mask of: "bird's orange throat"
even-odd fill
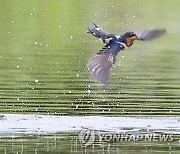
[[[137,39],[137,36],[132,36],[134,37],[127,37],[126,39],[126,43],[127,47],[130,47],[133,43],[133,41]]]

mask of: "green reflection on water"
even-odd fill
[[[176,116],[180,114],[179,103],[180,105],[180,68],[179,39],[180,34],[179,30],[179,9],[180,1],[176,0],[169,2],[150,0],[145,1],[141,0],[125,0],[119,1],[115,0],[102,2],[93,0],[94,1],[82,0],[77,1],[67,0],[35,1],[1,0],[0,5],[0,30],[1,30],[0,43],[0,113],[34,113],[64,115],[92,115],[125,116],[140,115],[147,116],[152,115],[159,116]],[[107,32],[122,33],[127,30],[131,30],[150,29],[158,27],[165,27],[168,32],[166,36],[156,41],[148,42],[136,42],[136,44],[125,52],[118,56],[116,65],[111,72],[111,78],[109,87],[103,87],[92,79],[86,69],[86,64],[89,58],[93,56],[103,45],[90,36],[86,34],[87,27],[91,25],[93,21],[104,28]]]
[[[1,111],[7,113],[35,113],[66,115],[90,115],[94,114],[119,115],[179,115],[180,90],[179,81],[179,46],[177,42],[179,38],[179,32],[175,31],[174,27],[178,26],[177,15],[178,11],[175,4],[180,2],[175,1],[170,4],[173,11],[166,13],[165,11],[169,5],[158,2],[131,1],[131,4],[124,1],[119,2],[115,1],[100,3],[95,1],[91,2],[87,1],[53,1],[49,2],[35,1],[15,1],[2,1],[0,6],[1,8],[1,20],[0,27],[1,31],[0,62],[1,66],[0,89],[1,100],[0,107]],[[86,34],[87,27],[95,21],[109,32],[122,33],[127,30],[149,29],[159,27],[163,27],[167,28],[168,35],[156,41],[148,42],[137,42],[125,52],[119,55],[115,67],[111,72],[110,83],[109,87],[103,87],[92,79],[87,71],[86,66],[88,59],[94,55],[103,45],[92,37]],[[102,5],[101,10],[98,6]]]
[[[97,143],[86,147],[82,147],[77,137],[78,134],[74,133],[62,133],[60,134],[55,134],[43,136],[39,135],[34,135],[28,136],[28,141],[26,138],[25,140],[26,136],[13,137],[7,137],[1,138],[0,143],[0,152],[3,153],[104,153],[102,152],[108,153],[106,152],[113,153],[134,153],[135,151],[139,153],[168,153],[176,153],[180,152],[179,145],[178,140],[177,142],[177,137],[179,138],[179,136],[176,136],[172,137],[176,140],[170,142],[166,142],[146,141],[123,141],[107,142]]]

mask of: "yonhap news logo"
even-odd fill
[[[78,137],[79,141],[81,145],[82,146],[86,147],[93,144],[95,141],[95,134],[94,130],[88,129],[82,129],[79,134]]]
[[[82,129],[78,135],[78,139],[81,145],[81,146],[86,147],[92,145],[100,145],[104,142],[115,142],[119,141],[119,142],[138,141],[143,141],[148,142],[146,141],[153,142],[168,142],[173,141],[173,135],[171,134],[163,134],[151,133],[133,134],[127,133],[121,134],[117,134],[103,133],[99,131],[96,131],[92,129]]]

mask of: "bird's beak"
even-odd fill
[[[136,40],[140,40],[141,39],[137,36]]]
[[[139,38],[137,34],[135,33],[132,34],[135,36],[135,40],[139,40]]]
[[[139,34],[135,33],[136,39],[137,40],[141,40],[141,38],[137,35]]]

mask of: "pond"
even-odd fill
[[[179,9],[180,1],[176,0],[169,2],[150,0],[152,1],[133,0],[92,1],[88,0],[70,1],[56,0],[46,1],[38,0],[34,1],[2,0],[0,3],[0,28],[1,32],[0,41],[0,116],[0,153],[95,153],[154,153],[158,152],[171,153],[180,153],[180,129],[179,125],[180,121],[180,58],[180,33],[179,29],[180,25]],[[93,21],[109,33],[122,34],[127,31],[136,31],[159,28],[166,28],[168,34],[156,40],[145,42],[136,41],[131,47],[117,56],[116,62],[111,71],[109,86],[104,86],[100,84],[92,78],[86,67],[88,60],[98,52],[103,46],[102,42],[86,33],[88,26],[93,27]],[[145,141],[144,136],[139,140],[113,141],[111,136],[118,134],[133,134],[134,132],[141,135],[148,134],[167,135],[170,140],[163,141],[158,137],[154,140]],[[96,141],[99,135],[105,135],[111,138],[103,138],[102,142],[95,142],[92,145],[83,146],[78,136],[83,129],[95,134]],[[85,138],[91,137],[86,134]]]

